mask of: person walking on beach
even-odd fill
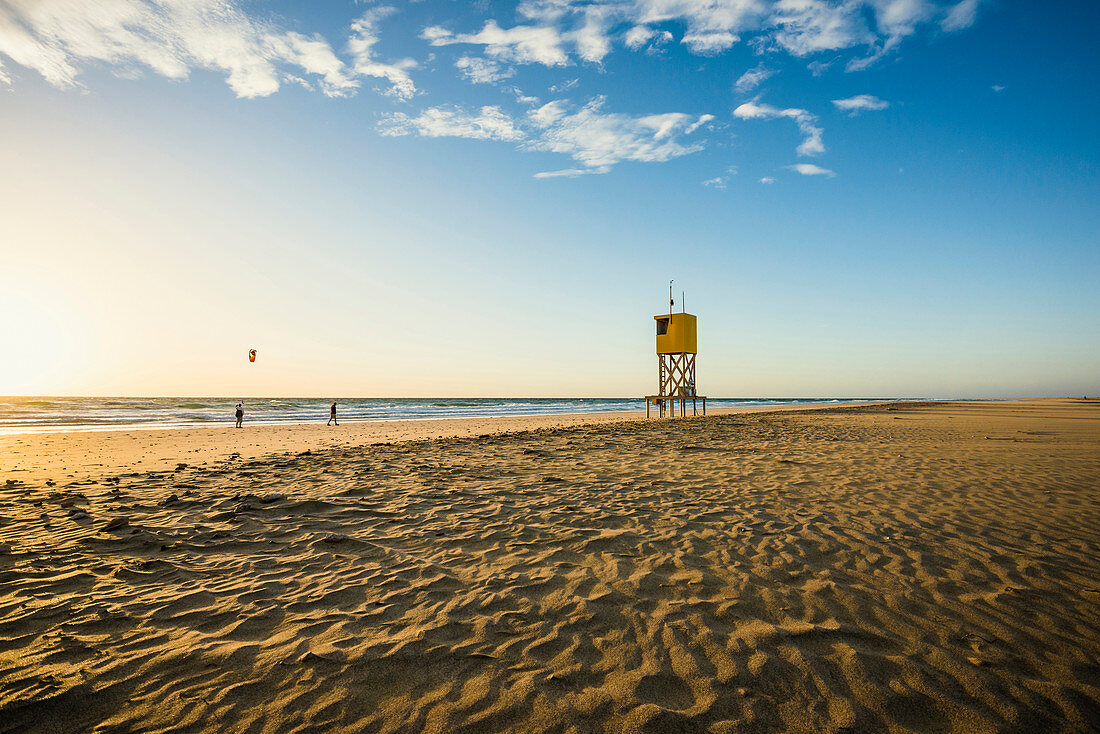
[[[241,428],[244,414],[243,409],[243,404],[239,402],[236,406],[235,412],[236,424],[236,428]]]
[[[337,417],[337,406],[335,400],[330,407],[330,417],[329,422],[325,425],[330,425],[334,424],[338,426]]]

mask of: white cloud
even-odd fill
[[[849,0],[836,4],[815,0],[779,0],[774,7],[771,19],[776,28],[774,39],[777,44],[795,56],[805,56],[821,51],[842,49],[873,42],[875,37],[866,26],[862,14],[862,3]]]
[[[834,100],[832,102],[838,109],[849,112],[852,116],[864,110],[882,110],[889,107],[889,103],[871,95],[861,94],[849,98]]]
[[[487,54],[502,60],[519,63],[536,63],[548,66],[564,66],[570,62],[564,47],[565,40],[557,29],[549,26],[517,26],[507,30],[500,27],[495,20],[489,19],[481,31],[471,34],[455,34],[439,26],[427,27],[420,36],[434,46],[443,46],[456,44],[483,45]]]
[[[846,64],[846,71],[859,71],[869,67],[895,48],[905,38],[915,33],[917,25],[929,18],[932,12],[931,6],[928,0],[868,0],[877,13],[875,17],[880,39],[875,43],[871,54],[865,57],[852,59]]]
[[[380,20],[394,12],[393,8],[381,6],[369,10],[350,25],[352,33],[348,43],[348,49],[353,57],[353,68],[358,74],[387,80],[391,85],[387,94],[405,100],[410,99],[416,92],[416,88],[407,71],[417,65],[413,59],[404,59],[391,64],[381,63],[374,58],[374,46],[378,43],[377,25]]]
[[[744,119],[766,119],[780,115],[782,111],[770,105],[759,105],[754,102],[748,102],[742,104],[734,110],[734,115],[739,118]]]
[[[518,128],[512,118],[496,106],[485,106],[473,113],[456,106],[441,106],[426,109],[415,117],[402,113],[388,114],[379,125],[379,131],[386,136],[418,135],[422,137],[455,137],[486,140],[519,141],[526,137],[524,132]]]
[[[633,49],[652,48],[673,39],[668,30],[654,28],[665,23],[680,23],[686,29],[680,41],[694,53],[708,55],[724,51],[739,40],[738,31],[755,25],[766,10],[766,0],[526,0],[518,7],[521,14],[542,26],[558,29],[560,36],[576,44],[581,59],[600,61],[610,49],[611,29],[625,25],[631,26],[621,37],[626,46]]]
[[[707,180],[703,181],[701,185],[723,190],[727,188],[729,181],[732,176],[737,174],[738,170],[736,166],[730,166],[723,174]]]
[[[996,84],[991,87],[993,91],[998,93],[1004,91],[1005,87],[1002,85]]]
[[[473,111],[456,106],[439,106],[426,109],[416,116],[399,112],[386,115],[377,128],[386,136],[456,137],[519,143],[523,150],[565,153],[579,163],[580,167],[540,173],[537,178],[567,177],[605,173],[621,161],[662,162],[701,150],[702,143],[686,143],[681,140],[715,118],[711,115],[694,116],[682,113],[671,113],[635,116],[604,111],[604,98],[596,98],[577,110],[564,101],[553,101],[531,110],[524,119],[514,119],[497,106],[485,106]]]
[[[793,119],[804,137],[803,141],[796,149],[799,155],[817,155],[825,152],[825,147],[823,143],[823,131],[817,124],[817,117],[805,110],[796,108],[781,109],[767,104],[758,104],[754,102],[747,102],[737,107],[733,113],[735,117],[747,120],[763,120],[781,118]]]
[[[608,35],[608,22],[609,10],[594,5],[589,7],[584,14],[584,23],[566,36],[576,44],[578,54],[582,60],[599,63],[611,51],[611,41]]]
[[[624,42],[629,49],[636,50],[644,48],[647,52],[652,53],[660,51],[663,46],[673,40],[673,34],[667,30],[658,31],[647,26],[633,26],[624,36]]]
[[[929,18],[932,14],[932,7],[928,0],[871,0],[871,4],[875,10],[875,19],[879,32],[887,38],[886,44],[896,43],[900,39],[915,33],[917,26]]]
[[[383,78],[391,84],[386,93],[407,100],[416,90],[407,71],[417,64],[409,58],[386,65],[374,58],[378,22],[394,11],[389,7],[374,7],[351,23],[347,49],[353,60],[347,65],[324,38],[281,29],[273,23],[247,14],[238,0],[113,0],[95,3],[60,0],[6,0],[0,4],[0,52],[24,67],[37,71],[50,83],[61,88],[78,86],[83,67],[97,63],[109,65],[116,73],[130,77],[144,68],[171,79],[186,79],[195,68],[225,72],[229,86],[239,97],[262,97],[276,92],[285,80],[337,97],[355,94],[361,76]]]
[[[461,72],[465,78],[474,83],[494,83],[513,76],[515,72],[514,68],[504,66],[494,60],[480,57],[462,56],[455,60],[455,65]]]
[[[772,177],[763,177],[759,179],[760,184],[770,185],[775,183],[776,179]]]
[[[715,119],[714,115],[705,114],[698,117],[696,121],[687,126],[685,130],[685,134],[691,134],[701,127],[711,122]]]
[[[717,55],[727,50],[740,40],[740,37],[732,33],[721,31],[709,31],[707,32],[689,33],[684,35],[681,42],[687,46],[691,52],[700,55]]]
[[[357,85],[354,75],[336,56],[324,38],[282,30],[270,22],[257,19],[244,12],[235,0],[115,0],[97,3],[56,0],[5,0],[0,6],[0,53],[22,66],[40,73],[49,83],[62,88],[79,86],[79,77],[84,65],[107,64],[120,74],[131,75],[145,69],[171,79],[186,79],[195,68],[223,72],[231,89],[240,97],[258,97],[275,93],[287,75],[283,67],[295,67],[317,78],[317,85],[330,97],[351,94]]]
[[[734,88],[738,93],[745,94],[754,90],[764,81],[773,76],[775,72],[761,64],[747,71],[738,78],[734,84]]]
[[[522,0],[517,11],[525,22],[507,29],[491,18],[480,32],[463,34],[436,25],[425,30],[422,36],[435,45],[477,44],[486,46],[487,54],[518,63],[537,63],[549,66],[564,66],[573,54],[582,61],[602,62],[616,40],[632,50],[652,50],[673,37],[663,24],[683,29],[679,41],[696,55],[719,55],[746,37],[759,50],[781,49],[799,57],[862,46],[870,48],[870,54],[851,60],[849,70],[869,66],[917,31],[922,24],[941,18],[941,26],[955,28],[973,22],[973,10],[979,0],[964,0],[945,11],[939,4],[945,0]]]
[[[57,87],[77,86],[85,67],[102,64],[127,77],[147,70],[171,79],[184,79],[197,69],[221,72],[239,97],[271,95],[285,81],[299,82],[335,97],[354,94],[363,76],[386,81],[386,93],[405,100],[417,93],[409,72],[417,65],[409,58],[386,62],[377,56],[378,22],[394,11],[384,6],[371,7],[352,23],[347,49],[352,61],[342,60],[327,40],[317,35],[290,30],[252,10],[256,4],[243,0],[0,0],[0,57],[37,72]],[[691,53],[703,55],[720,54],[745,38],[759,51],[780,49],[797,56],[864,46],[870,51],[848,61],[848,70],[864,69],[930,22],[952,32],[974,24],[981,0],[612,0],[521,0],[518,10],[521,23],[505,29],[497,19],[486,19],[481,29],[466,34],[435,24],[420,34],[433,46],[464,45],[483,46],[486,60],[474,62],[471,55],[461,57],[458,70],[471,81],[484,83],[511,75],[509,64],[539,64],[558,68],[577,61],[602,63],[617,42],[631,49],[652,52],[673,38],[671,27]],[[0,81],[10,78],[11,65],[0,67]]]
[[[638,49],[644,46],[657,35],[657,31],[646,26],[634,26],[628,30],[624,37],[624,42],[628,48],[634,49]]]
[[[793,170],[802,175],[807,176],[821,176],[834,177],[836,174],[831,170],[812,164],[801,163],[788,166],[789,169]]]
[[[525,94],[519,87],[512,87],[511,92],[515,95],[517,102],[528,106],[540,104],[540,99],[537,97]]]
[[[329,96],[346,96],[358,87],[358,82],[350,77],[343,62],[335,54],[327,42],[318,36],[307,37],[297,33],[287,33],[281,37],[273,37],[270,42],[281,58],[302,68],[306,72],[320,77],[319,85],[323,92]]]
[[[640,25],[655,25],[672,22],[684,23],[686,30],[682,41],[694,51],[696,42],[701,52],[708,53],[717,46],[735,42],[738,32],[757,27],[767,13],[767,3],[762,0],[629,0],[620,4],[622,11],[633,22]]]
[[[941,22],[941,27],[946,31],[952,32],[962,30],[968,28],[975,22],[977,14],[977,10],[981,0],[962,0],[950,8]]]
[[[534,174],[534,178],[539,179],[566,178],[575,178],[583,175],[604,174],[610,171],[609,165],[604,167],[588,168],[575,168],[552,171],[540,172]]]
[[[680,137],[692,134],[702,125],[714,119],[712,115],[695,116],[682,113],[671,113],[637,116],[603,111],[604,100],[601,96],[573,112],[564,103],[557,100],[530,112],[529,119],[538,132],[525,146],[529,149],[567,154],[588,169],[607,169],[622,161],[661,162],[702,150],[702,143],[682,143]]]

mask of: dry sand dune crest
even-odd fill
[[[287,455],[58,487],[11,486],[0,491],[0,731],[523,731],[960,731],[1090,731],[1100,723],[1100,404],[1065,401],[1010,404],[928,404],[602,425]]]

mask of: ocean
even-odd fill
[[[72,431],[195,427],[233,424],[236,398],[166,398],[0,397],[0,434]],[[639,398],[337,398],[339,421],[373,421],[636,411],[645,410],[645,401]],[[332,398],[244,398],[245,424],[307,423],[327,421]],[[708,398],[708,407],[803,405],[837,404],[847,402],[891,402],[898,399],[870,398]]]

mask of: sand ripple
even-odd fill
[[[674,422],[621,424],[289,455],[63,487],[10,487],[0,490],[0,598],[0,731],[578,731],[1086,731],[1100,726],[1100,408],[1066,408],[1066,415],[978,406],[905,406],[808,414],[733,416]]]

